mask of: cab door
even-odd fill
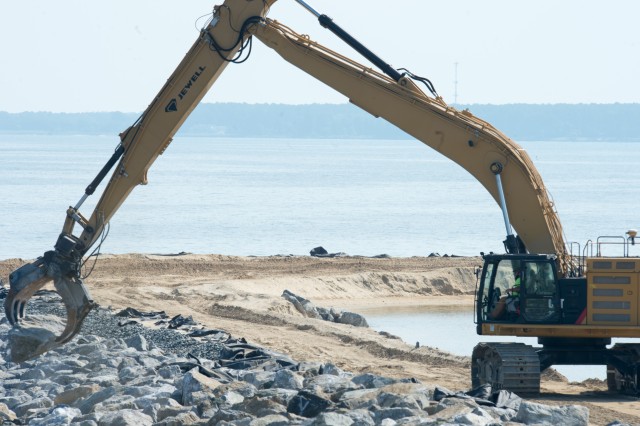
[[[545,261],[522,261],[522,282],[520,296],[520,309],[523,323],[561,323],[561,312],[560,293],[556,276],[555,262]]]

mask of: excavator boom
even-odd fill
[[[67,307],[67,327],[55,340],[43,341],[34,356],[70,340],[79,330],[82,321],[94,305],[81,279],[82,263],[88,252],[101,238],[110,220],[135,186],[147,184],[147,171],[171,142],[173,136],[229,63],[244,61],[237,59],[254,36],[297,67],[348,97],[351,102],[374,116],[383,118],[457,163],[474,176],[503,207],[504,212],[511,211],[512,223],[527,250],[538,253],[555,253],[560,260],[560,269],[566,269],[567,260],[560,222],[540,176],[524,150],[489,124],[475,117],[468,111],[459,111],[447,105],[437,94],[428,80],[395,69],[379,58],[325,15],[318,14],[301,0],[297,0],[315,14],[322,26],[329,29],[381,69],[383,74],[320,45],[265,16],[275,0],[226,0],[223,5],[216,6],[211,20],[150,105],[135,123],[120,135],[121,141],[111,158],[87,188],[80,201],[68,209],[62,230],[54,249],[37,260],[14,271],[10,277],[10,291],[5,303],[6,316],[13,325],[18,324],[24,315],[26,303],[37,290],[52,280]],[[86,218],[80,211],[83,204],[113,168],[112,174],[93,212]],[[434,96],[429,96],[419,88],[414,80],[423,82]]]

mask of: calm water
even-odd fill
[[[238,255],[305,254],[320,244],[332,252],[366,255],[385,253],[395,256],[427,255],[432,252],[475,256],[481,251],[501,251],[504,229],[499,208],[482,187],[458,166],[416,141],[225,139],[178,137],[149,171],[149,185],[137,187],[111,222],[111,233],[103,246],[103,253],[160,252],[220,253]],[[0,259],[13,257],[34,258],[52,247],[61,228],[67,207],[76,203],[118,143],[113,137],[75,136],[4,136],[0,137]],[[553,196],[569,240],[582,242],[600,235],[623,235],[628,228],[640,227],[638,190],[640,143],[562,142],[532,142],[523,144],[535,162]],[[100,190],[80,210],[89,217]]]
[[[506,342],[515,341],[537,346],[537,338],[516,338],[505,336],[478,336],[475,332],[474,316],[471,307],[463,311],[458,308],[442,307],[424,307],[420,308],[400,309],[391,310],[381,309],[360,310],[371,327],[379,331],[384,330],[401,338],[406,342],[413,345],[417,342],[422,346],[429,346],[438,348],[457,355],[470,356],[475,345],[480,342]],[[606,379],[606,366],[553,366],[571,381],[582,381],[589,378]],[[613,343],[634,341],[629,339],[614,339]],[[442,338],[447,335],[453,338]]]

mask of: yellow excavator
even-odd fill
[[[607,364],[609,388],[618,391],[638,391],[640,345],[630,344],[609,346],[613,337],[640,337],[639,285],[640,259],[629,257],[629,245],[634,242],[635,231],[615,243],[622,249],[619,257],[602,257],[600,248],[604,241],[589,242],[583,249],[565,242],[560,221],[539,174],[525,150],[487,122],[445,104],[430,81],[407,70],[393,68],[329,18],[301,0],[295,0],[317,18],[321,26],[331,31],[379,69],[358,63],[315,42],[266,16],[275,0],[228,0],[214,8],[213,14],[180,64],[140,118],[121,134],[115,152],[88,187],[81,199],[67,210],[62,231],[52,251],[10,273],[10,290],[4,304],[9,322],[19,327],[29,298],[51,280],[67,308],[67,324],[60,336],[43,341],[32,353],[33,357],[71,340],[94,305],[79,273],[90,250],[103,238],[110,220],[135,186],[147,184],[147,170],[170,143],[175,133],[229,63],[243,62],[255,37],[289,62],[346,96],[350,102],[376,117],[381,117],[462,166],[484,186],[501,208],[506,231],[505,254],[483,254],[484,266],[477,274],[476,324],[479,335],[537,337],[541,346],[534,347],[520,343],[479,343],[472,352],[472,385],[491,384],[494,389],[507,389],[522,394],[538,394],[541,371],[555,364]],[[111,171],[111,177],[89,218],[80,213],[82,205]]]

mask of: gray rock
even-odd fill
[[[52,381],[59,384],[63,386],[77,386],[84,385],[86,380],[86,375],[82,373],[72,373],[69,369],[69,373],[64,371],[60,372],[55,376],[51,377]]]
[[[20,380],[24,381],[31,380],[41,380],[48,376],[47,375],[41,368],[34,368],[29,370],[28,370],[23,374],[21,375]]]
[[[407,417],[399,420],[395,422],[395,425],[400,426],[408,426],[439,425],[437,426],[444,425],[452,425],[452,423],[446,422],[444,423],[436,419],[431,418],[427,417],[417,416],[412,417]]]
[[[60,335],[64,328],[64,324],[58,317],[52,316],[32,315],[26,317],[22,322],[22,326],[11,328],[8,333],[8,346],[10,349],[10,354],[9,359],[13,362],[19,363],[35,357],[49,350],[56,345],[55,338]]]
[[[59,393],[55,396],[54,403],[57,405],[72,405],[79,400],[99,391],[101,389],[99,385],[94,384],[90,385],[75,387]]]
[[[480,426],[484,426],[495,423],[495,419],[485,411],[480,408],[477,408],[471,412],[463,414],[458,415],[452,418],[452,422],[458,424],[465,425]]]
[[[358,327],[367,327],[369,326],[364,316],[356,313],[346,311],[341,313],[341,314],[335,321],[339,323],[346,324]]]
[[[390,419],[396,421],[408,417],[420,417],[421,412],[418,410],[412,410],[408,408],[400,407],[395,408],[381,408],[375,411],[375,420],[376,424],[380,424],[384,419]],[[426,418],[427,414],[426,413],[422,413]]]
[[[225,422],[235,422],[239,420],[246,419],[250,421],[253,420],[253,416],[250,415],[241,411],[235,410],[222,409],[216,412],[209,420],[207,424],[209,426],[217,426]]]
[[[9,422],[13,422],[17,417],[14,411],[10,410],[8,406],[4,403],[0,403],[0,421],[1,419],[3,423]]]
[[[200,422],[201,420],[195,413],[190,411],[180,413],[176,416],[165,418],[165,419],[154,424],[154,426],[174,426],[191,425]]]
[[[270,415],[260,418],[252,419],[248,426],[288,426],[290,423],[288,418],[282,415],[276,415]]]
[[[134,396],[117,394],[106,400],[102,402],[95,405],[92,411],[98,414],[103,415],[106,413],[123,410],[134,410],[138,409],[134,401],[135,400]]]
[[[0,403],[3,403],[10,407],[14,407],[21,404],[26,403],[32,399],[30,395],[25,392],[21,390],[16,390],[18,391],[13,391],[0,399]]]
[[[339,368],[333,364],[331,363],[326,363],[322,365],[320,374],[326,374],[333,375],[341,377],[346,377],[351,378],[354,376],[352,373],[348,373]]]
[[[169,365],[168,366],[164,366],[160,367],[157,371],[158,375],[164,379],[169,379],[181,376],[181,371],[178,365]]]
[[[135,366],[131,366],[125,367],[119,370],[118,375],[119,382],[122,384],[125,384],[141,377],[148,376],[149,371],[154,371],[151,369],[147,369],[137,365]]]
[[[148,342],[147,341],[145,337],[139,334],[137,334],[125,340],[126,345],[129,347],[136,349],[138,351],[143,351],[145,352],[149,350]]]
[[[75,407],[80,409],[83,414],[88,414],[92,412],[96,404],[98,404],[104,401],[113,396],[118,392],[118,388],[114,387],[110,387],[108,388],[102,389],[83,400],[80,400]]]
[[[285,369],[283,369],[276,372],[274,376],[273,383],[276,388],[290,389],[294,390],[298,390],[303,388],[304,379],[301,375]]]
[[[112,387],[119,385],[119,377],[115,374],[102,374],[98,375],[91,377],[92,376],[87,376],[84,382],[86,384],[96,384],[104,388]]]
[[[268,398],[256,396],[256,397],[244,400],[242,403],[234,405],[233,410],[240,410],[258,418],[276,414],[281,415],[286,415],[287,409],[285,405]]]
[[[378,405],[383,408],[408,408],[412,410],[422,410],[425,403],[424,400],[419,401],[412,395],[398,394],[383,392],[378,395],[376,400]]]
[[[156,422],[165,418],[166,417],[174,416],[183,410],[193,410],[193,407],[188,407],[182,406],[179,402],[172,398],[163,398],[143,397],[137,399],[134,401],[137,407],[143,410],[143,412],[151,417]],[[163,414],[158,415],[161,410]]]
[[[188,413],[193,413],[193,409],[190,407],[181,406],[177,401],[169,399],[171,405],[159,405],[156,416],[156,421],[162,421],[168,418],[181,416],[179,415],[183,414]]]
[[[22,417],[26,415],[29,410],[37,409],[36,410],[53,407],[53,402],[50,398],[46,397],[42,397],[28,401],[17,406],[12,409],[18,417]]]
[[[319,414],[309,425],[312,426],[351,426],[354,424],[354,420],[350,417],[346,415],[333,412],[328,412]]]
[[[350,417],[354,421],[353,426],[374,426],[375,423],[372,417],[372,412],[367,409],[357,409],[346,412],[346,415]]]
[[[79,421],[76,419],[73,420],[75,421],[71,424],[74,426],[98,426],[98,424],[96,421],[92,420],[85,420]]]
[[[125,386],[121,392],[125,395],[129,395],[133,396],[137,398],[143,398],[155,400],[161,398],[170,398],[178,391],[173,385],[167,384],[158,384],[153,386],[144,385],[138,386]]]
[[[279,388],[273,388],[271,389],[265,389],[257,391],[255,395],[257,397],[268,399],[274,402],[287,406],[292,398],[296,396],[298,392],[295,390]]]
[[[193,405],[204,398],[207,398],[207,395],[222,385],[223,384],[216,380],[203,375],[199,372],[196,367],[185,374],[183,378],[182,391],[182,401],[183,405]]]
[[[304,378],[310,378],[319,375],[322,368],[322,364],[317,362],[300,362],[298,365],[298,372],[302,374]]]
[[[357,389],[360,387],[349,379],[327,374],[323,374],[304,381],[304,388],[308,390],[318,389],[325,393],[334,393],[340,391],[347,391]]]
[[[397,383],[400,380],[380,376],[369,373],[367,373],[354,377],[350,380],[357,385],[361,385],[365,388],[377,388],[391,384]]]
[[[74,348],[73,352],[80,355],[89,356],[93,355],[94,356],[100,356],[106,350],[106,346],[102,342],[98,341],[97,342],[93,342],[79,345],[75,348]]]
[[[79,409],[66,406],[60,406],[62,407],[57,407],[52,410],[49,415],[45,416],[45,417],[33,419],[29,421],[29,425],[38,426],[65,425],[70,424],[73,419],[82,415]]]
[[[258,389],[270,388],[274,383],[276,372],[270,371],[256,371],[254,372],[250,372],[244,375],[243,378],[244,381],[253,385]]]
[[[363,408],[367,408],[375,404],[379,395],[382,392],[378,389],[360,389],[356,390],[348,391],[342,394],[339,400],[340,406],[352,410]]]
[[[150,426],[154,423],[151,417],[137,410],[126,409],[116,412],[108,413],[101,417],[98,423],[99,426]]]
[[[587,426],[589,422],[589,411],[586,407],[574,405],[568,406],[548,406],[523,400],[517,414],[514,420],[526,424],[554,425],[573,426]]]
[[[284,298],[294,305],[295,308],[304,316],[310,318],[318,319],[322,320],[322,317],[314,305],[308,300],[302,297],[298,296],[287,290],[284,290],[282,297]]]
[[[478,408],[477,403],[471,399],[449,398],[443,398],[434,409],[433,416],[439,419],[446,420],[453,418],[460,415],[464,415],[472,412]]]

